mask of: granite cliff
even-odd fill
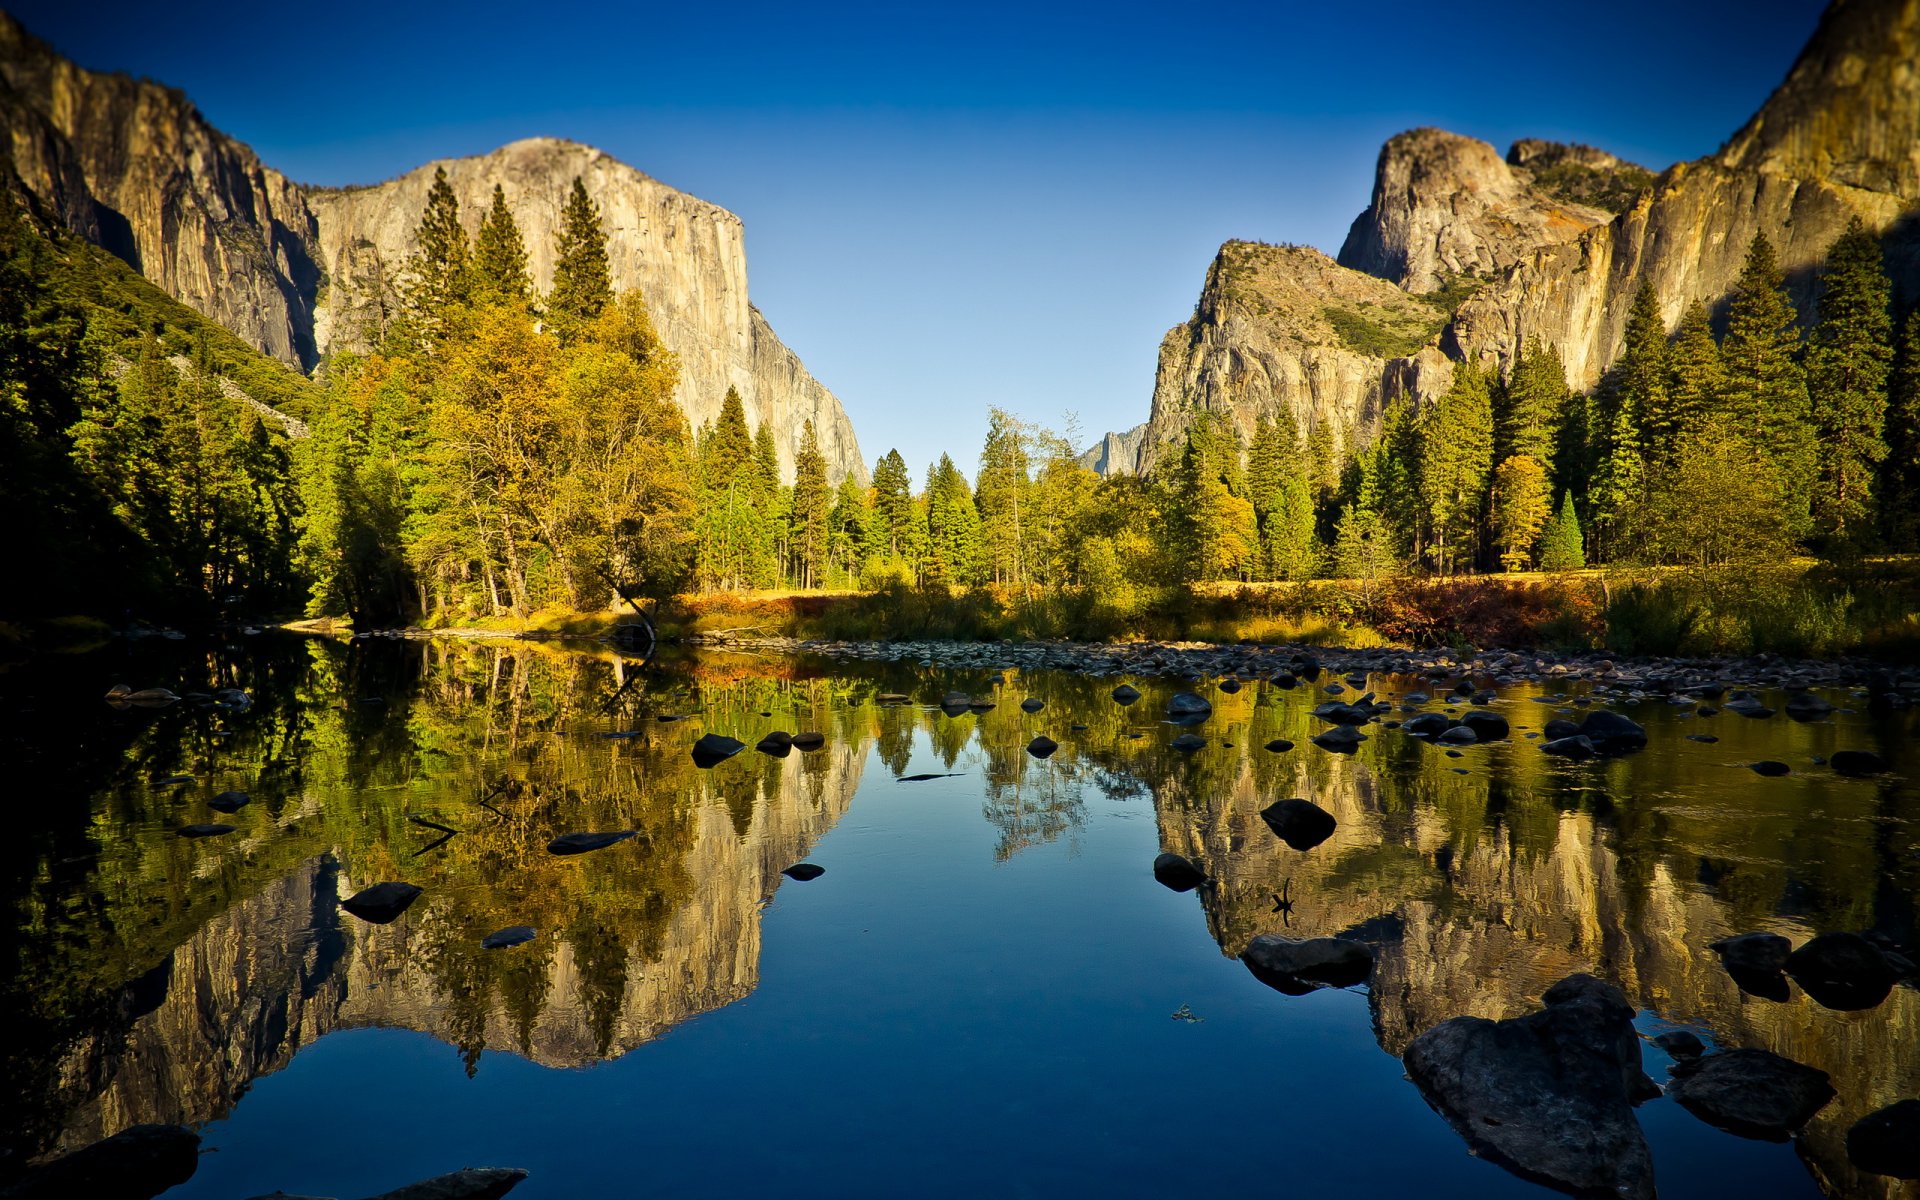
[[[728,386],[739,389],[750,421],[770,423],[783,468],[789,474],[804,423],[813,420],[832,476],[867,476],[852,426],[839,402],[776,335],[749,298],[742,223],[728,211],[668,187],[590,147],[552,139],[520,141],[487,155],[432,164],[377,186],[332,190],[303,187],[263,163],[251,149],[211,126],[182,93],[149,81],[87,70],[69,62],[0,12],[0,115],[7,124],[0,165],[41,214],[117,254],[169,294],[217,321],[257,349],[305,372],[317,369],[330,354],[362,346],[366,312],[401,269],[436,165],[448,169],[471,233],[496,182],[505,190],[527,242],[536,284],[549,284],[558,209],[576,175],[602,210],[615,288],[641,290],[664,339],[683,362],[680,400],[694,426],[716,415]]]
[[[1751,120],[1714,154],[1654,174],[1599,150],[1523,138],[1502,158],[1485,142],[1429,128],[1398,135],[1381,150],[1370,206],[1354,223],[1335,263],[1266,253],[1267,309],[1223,304],[1222,270],[1237,242],[1222,249],[1192,319],[1163,341],[1147,434],[1131,459],[1107,446],[1106,471],[1149,470],[1197,409],[1224,411],[1246,432],[1262,412],[1292,415],[1303,435],[1325,420],[1341,445],[1365,444],[1384,406],[1400,396],[1417,403],[1446,389],[1456,363],[1471,360],[1506,369],[1530,338],[1556,346],[1575,388],[1591,388],[1620,349],[1631,296],[1644,278],[1655,284],[1670,326],[1695,299],[1717,310],[1729,293],[1754,233],[1772,240],[1802,313],[1811,311],[1813,272],[1854,215],[1881,233],[1900,304],[1920,295],[1920,111],[1920,0],[1834,0],[1787,77]],[[1411,347],[1351,325],[1327,327],[1315,313],[1346,296],[1371,300],[1370,317],[1419,299],[1440,311],[1427,336]],[[1394,295],[1364,290],[1384,280]]]

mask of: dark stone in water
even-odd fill
[[[1762,932],[1754,932],[1722,939],[1709,944],[1708,948],[1719,954],[1723,964],[1729,970],[1765,971],[1778,972],[1784,969],[1792,950],[1791,942],[1780,935]]]
[[[1187,732],[1176,737],[1169,743],[1170,747],[1183,753],[1193,753],[1206,745],[1206,738]]]
[[[1032,756],[1039,759],[1044,759],[1056,752],[1059,747],[1058,743],[1044,735],[1040,735],[1031,740],[1027,747],[1027,752]]]
[[[160,787],[180,786],[194,782],[194,777],[189,774],[174,774],[162,777],[157,777],[151,781],[153,786]]]
[[[807,731],[792,735],[790,742],[793,748],[806,752],[811,752],[823,748],[827,741],[823,734],[815,731]]]
[[[1111,694],[1114,700],[1124,706],[1133,704],[1140,698],[1141,692],[1129,685],[1123,684],[1116,687]]]
[[[1070,726],[1070,730],[1076,732],[1084,732],[1089,728],[1086,724],[1076,723]]]
[[[1686,1030],[1673,1030],[1656,1036],[1651,1040],[1675,1059],[1694,1058],[1701,1056],[1706,1050],[1704,1042],[1693,1032]]]
[[[498,949],[514,947],[533,940],[538,935],[533,927],[524,925],[516,925],[504,928],[486,936],[481,943],[483,949]]]
[[[223,835],[229,833],[234,832],[236,827],[228,824],[198,823],[181,827],[176,831],[179,836],[194,839]]]
[[[1176,853],[1165,852],[1155,858],[1152,869],[1155,880],[1175,892],[1189,892],[1207,881],[1206,871],[1193,861]]]
[[[1275,686],[1284,690],[1290,690],[1299,686],[1299,680],[1292,674],[1283,672],[1273,676],[1270,682]]]
[[[1754,699],[1734,700],[1725,703],[1725,708],[1747,718],[1754,719],[1761,719],[1768,718],[1774,715],[1774,710]]]
[[[1500,740],[1509,737],[1510,729],[1508,721],[1498,713],[1487,711],[1470,711],[1463,714],[1460,719],[1460,724],[1473,732],[1481,742]]]
[[[633,830],[567,833],[554,838],[547,846],[549,853],[556,855],[575,855],[606,848],[635,836],[637,831]]]
[[[1643,749],[1647,743],[1647,736],[1643,727],[1628,718],[1601,708],[1588,713],[1581,725],[1581,734],[1589,740],[1597,752],[1604,755],[1625,754]]]
[[[1659,1090],[1642,1073],[1639,1042],[1632,1024],[1634,1009],[1618,989],[1589,975],[1573,975],[1547,990],[1545,1010],[1500,1022],[1465,1016],[1446,1021],[1411,1041],[1403,1058],[1409,1075],[1423,1095],[1476,1152],[1526,1179],[1577,1195],[1654,1200],[1652,1156],[1631,1107]]]
[[[1841,1011],[1856,1011],[1873,1008],[1885,1000],[1900,976],[1880,949],[1856,933],[1838,932],[1818,935],[1787,956],[1783,967],[1810,997],[1825,1008]]]
[[[1835,1096],[1826,1073],[1760,1049],[1737,1049],[1674,1063],[1667,1094],[1699,1118],[1725,1131],[1757,1140],[1784,1142]]]
[[[1773,777],[1786,776],[1792,771],[1788,764],[1774,760],[1761,760],[1749,764],[1749,769],[1762,776]]]
[[[1688,740],[1706,744],[1712,744],[1716,743],[1720,740],[1716,735],[1706,734],[1691,734],[1687,736]]]
[[[1241,685],[1238,680],[1229,678],[1220,682],[1218,687],[1221,692],[1227,694],[1234,694],[1241,690]]]
[[[1920,1100],[1906,1099],[1871,1114],[1855,1123],[1848,1132],[1846,1140],[1848,1155],[1854,1166],[1862,1172],[1903,1179],[1920,1179]]]
[[[1334,938],[1295,940],[1269,934],[1254,937],[1240,957],[1250,972],[1263,983],[1288,995],[1301,995],[1322,988],[1343,988],[1363,983],[1370,977],[1375,958],[1373,950],[1364,943]]]
[[[1035,713],[1043,710],[1046,702],[1036,697],[1028,697],[1022,701],[1020,706],[1024,712]]]
[[[815,864],[803,862],[789,866],[782,871],[783,875],[800,882],[807,882],[818,878],[825,873],[825,869]]]
[[[1475,731],[1463,724],[1449,727],[1434,739],[1437,744],[1450,745],[1461,745],[1478,743],[1479,739]]]
[[[1274,752],[1285,752],[1294,748],[1294,743],[1284,738],[1275,738],[1265,743],[1265,749]]]
[[[1833,705],[1810,691],[1801,691],[1790,696],[1785,706],[1785,711],[1790,718],[1800,721],[1814,721],[1825,717],[1833,713]]]
[[[1546,742],[1540,747],[1543,753],[1576,761],[1588,760],[1596,757],[1598,751],[1590,739],[1583,735],[1576,735]]]
[[[919,782],[951,777],[957,777],[960,773],[919,773],[896,778],[896,782]]]
[[[1402,731],[1411,735],[1424,736],[1437,736],[1451,727],[1451,720],[1445,714],[1433,712],[1419,714],[1405,721],[1401,727]]]
[[[1373,712],[1369,706],[1358,704],[1350,704],[1333,701],[1329,701],[1314,708],[1311,715],[1337,725],[1349,725],[1356,726],[1368,724],[1373,718]]]
[[[709,769],[738,753],[745,748],[745,744],[737,739],[714,733],[707,733],[694,743],[691,752],[695,765],[702,769]]]
[[[231,813],[236,811],[250,803],[250,798],[246,793],[237,791],[227,791],[216,795],[209,800],[209,807],[221,812]]]
[[[1311,738],[1313,744],[1329,752],[1336,753],[1354,753],[1365,738],[1354,726],[1340,725]]]
[[[367,1200],[500,1200],[529,1174],[519,1168],[481,1168],[469,1168],[412,1184],[372,1197]]]
[[[780,731],[768,733],[753,746],[757,751],[778,758],[787,758],[793,749],[793,740],[790,734]]]
[[[197,1170],[200,1136],[180,1125],[140,1124],[29,1170],[0,1195],[8,1200],[147,1200],[189,1180]]]
[[[373,924],[388,924],[398,918],[422,893],[422,888],[402,882],[388,881],[373,885],[340,902],[343,909],[352,915]]]
[[[1829,759],[1829,766],[1838,774],[1853,777],[1865,777],[1886,772],[1889,764],[1879,755],[1870,751],[1854,750],[1840,750],[1833,753]]]
[[[1280,800],[1262,810],[1260,815],[1276,835],[1295,851],[1306,851],[1325,842],[1335,831],[1337,823],[1332,814],[1308,800],[1295,798]]]

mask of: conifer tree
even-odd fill
[[[763,420],[755,429],[754,440],[754,455],[763,489],[769,493],[779,488],[780,477],[777,449],[771,427]]]
[[[1501,461],[1516,455],[1530,456],[1542,464],[1552,464],[1561,425],[1571,394],[1557,348],[1530,338],[1506,385],[1499,391],[1500,409],[1497,425],[1496,454]]]
[[[842,478],[835,492],[830,518],[829,554],[834,577],[828,586],[844,586],[858,578],[872,518],[866,492],[849,473]]]
[[[1487,373],[1465,363],[1457,368],[1448,391],[1420,415],[1418,489],[1436,569],[1446,573],[1471,568],[1478,557],[1482,509],[1492,468],[1493,434],[1491,391]]]
[[[1786,293],[1772,245],[1763,234],[1756,234],[1729,304],[1726,334],[1720,345],[1724,375],[1722,409],[1730,419],[1729,428],[1751,448],[1754,459],[1770,466],[1769,474],[1783,490],[1783,504],[1791,537],[1803,537],[1809,527],[1812,484],[1816,458],[1805,379],[1797,358],[1800,339],[1794,310]]]
[[[1539,562],[1541,570],[1551,572],[1575,571],[1585,569],[1586,561],[1582,531],[1571,492],[1562,493],[1561,506],[1541,531]]]
[[[607,244],[598,206],[589,198],[581,178],[575,177],[562,213],[561,225],[556,234],[556,257],[552,289],[547,302],[548,315],[564,339],[568,339],[598,316],[612,297]]]
[[[405,321],[411,341],[420,349],[431,351],[441,345],[459,322],[459,312],[471,299],[471,255],[467,236],[460,219],[458,201],[442,167],[436,169],[423,214],[414,236],[414,251],[406,263],[404,291]]]
[[[1893,355],[1889,282],[1879,242],[1856,216],[1830,249],[1823,273],[1817,321],[1808,342],[1805,359],[1808,393],[1818,439],[1818,475],[1813,501],[1816,531],[1823,537],[1840,544],[1863,531],[1869,516],[1874,474],[1889,450],[1883,436],[1887,405],[1887,383]]]
[[[483,219],[474,243],[472,292],[475,304],[526,305],[532,291],[523,237],[505,200],[503,188],[496,183],[488,211]]]
[[[720,490],[735,482],[741,471],[751,463],[757,463],[752,435],[749,430],[742,399],[734,387],[728,387],[719,416],[705,432],[699,447],[703,487]]]
[[[1649,437],[1655,468],[1662,471],[1670,469],[1680,443],[1694,435],[1719,404],[1724,379],[1719,349],[1714,339],[1706,304],[1697,300],[1686,308],[1669,350],[1668,427]]]
[[[873,474],[874,551],[895,563],[906,560],[913,548],[912,524],[914,519],[910,473],[898,449],[890,451],[877,462]]]
[[[938,464],[930,468],[926,490],[927,542],[924,575],[927,580],[953,585],[968,585],[978,581],[984,548],[982,515],[977,508],[975,495],[949,456],[943,454]]]
[[[1668,381],[1668,343],[1657,296],[1649,280],[1642,278],[1630,311],[1621,355],[1601,385],[1596,408],[1599,421],[1595,476],[1590,494],[1597,536],[1611,558],[1628,553],[1634,536],[1634,519],[1645,502],[1648,477],[1648,420],[1657,420],[1670,429]]]
[[[1513,455],[1502,462],[1495,472],[1492,485],[1491,502],[1494,543],[1502,566],[1509,571],[1523,570],[1533,562],[1535,546],[1550,515],[1550,492],[1546,470],[1539,460],[1529,455]]]
[[[1882,464],[1883,528],[1892,547],[1908,552],[1920,547],[1920,306],[1910,311],[1905,322],[1889,385],[1889,405],[1886,425],[1890,452]]]
[[[1023,583],[1027,580],[1026,526],[1032,515],[1027,493],[1031,491],[1030,464],[1025,442],[1025,431],[1017,417],[996,407],[989,409],[989,429],[981,456],[976,497],[980,526],[980,536],[988,573],[992,581],[1005,584]]]
[[[802,588],[822,587],[827,575],[831,533],[831,496],[827,483],[826,462],[820,450],[814,425],[810,419],[804,423],[801,443],[795,457],[795,483],[793,491],[793,537],[798,580]]]

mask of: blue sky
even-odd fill
[[[1404,128],[1433,124],[1505,146],[1522,135],[1588,142],[1656,168],[1711,152],[1764,101],[1817,23],[1819,2],[1622,0],[1600,7],[1494,3],[1103,5],[473,4],[441,7],[348,0],[289,8],[186,3],[92,6],[30,0],[9,10],[82,65],[149,76],[183,89],[210,119],[297,180],[329,184],[378,181],[436,157],[484,152],[514,138],[551,134],[595,144],[667,183],[733,210],[745,220],[752,294],[776,329],[848,407],[869,460],[896,445],[917,471],[948,449],[971,475],[991,404],[1058,427],[1071,410],[1087,439],[1146,418],[1160,337],[1190,314],[1211,255],[1229,237],[1309,243],[1333,254],[1367,198],[1379,143]]]

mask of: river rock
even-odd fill
[[[1027,697],[1022,701],[1020,706],[1022,710],[1028,713],[1037,713],[1045,709],[1045,702],[1037,697]]]
[[[1591,742],[1596,752],[1605,755],[1625,754],[1643,749],[1647,743],[1647,736],[1643,727],[1628,718],[1604,709],[1589,712],[1581,724],[1581,734]]]
[[[1763,932],[1753,932],[1718,940],[1709,944],[1708,949],[1717,953],[1728,970],[1763,971],[1779,972],[1783,970],[1792,951],[1792,943],[1784,936]]]
[[[1438,744],[1455,746],[1478,743],[1479,739],[1474,730],[1464,724],[1457,724],[1450,727],[1439,734],[1434,740]]]
[[[1204,747],[1208,743],[1206,738],[1190,733],[1185,733],[1176,737],[1169,743],[1170,747],[1183,753],[1192,753]]]
[[[176,831],[179,836],[194,839],[224,835],[235,831],[236,827],[228,824],[204,823],[196,823],[181,827]]]
[[[1362,741],[1366,740],[1366,736],[1353,726],[1339,725],[1311,738],[1313,744],[1332,753],[1354,753]]]
[[[1800,721],[1813,721],[1829,716],[1834,710],[1833,705],[1821,697],[1809,691],[1801,691],[1791,694],[1785,706],[1785,711],[1790,718]]]
[[[1509,737],[1510,727],[1505,717],[1495,712],[1475,710],[1464,713],[1460,718],[1460,724],[1473,732],[1479,741],[1484,742],[1500,740]]]
[[[397,919],[422,893],[422,888],[403,882],[388,881],[373,885],[340,902],[342,909],[371,924],[387,924]]]
[[[1840,1011],[1855,1011],[1873,1008],[1885,1000],[1900,976],[1879,948],[1855,933],[1839,932],[1818,935],[1788,955],[1783,967],[1809,996],[1824,1007]]]
[[[1846,1140],[1848,1155],[1854,1166],[1863,1172],[1902,1179],[1920,1179],[1920,1100],[1905,1099],[1862,1118],[1849,1129]]]
[[[1208,880],[1204,869],[1194,861],[1176,853],[1166,852],[1157,856],[1153,864],[1153,874],[1155,879],[1164,886],[1176,892],[1189,892]]]
[[[235,812],[250,803],[250,798],[246,793],[237,791],[228,791],[217,794],[208,801],[209,807],[217,811],[228,813]]]
[[[1650,1040],[1675,1059],[1694,1058],[1701,1056],[1706,1050],[1705,1044],[1699,1036],[1688,1030],[1672,1030],[1655,1036]]]
[[[1359,726],[1371,722],[1374,715],[1372,709],[1364,704],[1351,704],[1334,701],[1330,701],[1313,708],[1311,715],[1334,724]]]
[[[1596,757],[1598,752],[1592,741],[1584,735],[1575,735],[1570,737],[1551,740],[1542,744],[1540,748],[1543,753],[1576,761],[1590,760]]]
[[[1204,698],[1192,692],[1177,692],[1169,700],[1166,707],[1166,714],[1169,719],[1179,724],[1198,724],[1212,714],[1212,704]]]
[[[1774,710],[1751,697],[1731,699],[1725,703],[1724,708],[1750,719],[1765,719],[1774,715]]]
[[[581,832],[567,833],[554,838],[547,847],[549,853],[563,856],[587,853],[611,846],[635,836],[637,831],[632,830]]]
[[[1478,1153],[1526,1179],[1577,1195],[1653,1200],[1655,1193],[1651,1153],[1631,1108],[1636,1100],[1658,1092],[1641,1071],[1639,1042],[1632,1025],[1634,1010],[1618,989],[1589,975],[1574,975],[1548,989],[1544,1011],[1502,1021],[1462,1016],[1445,1022],[1412,1039],[1403,1058],[1409,1075],[1427,1100]]]
[[[799,882],[807,882],[818,878],[825,873],[825,869],[815,864],[804,862],[800,862],[783,869],[782,874]]]
[[[189,1180],[197,1170],[200,1136],[180,1125],[143,1124],[134,1126],[40,1166],[33,1167],[9,1187],[0,1188],[3,1200],[147,1200]]]
[[[707,733],[694,743],[691,749],[692,758],[698,768],[708,770],[745,749],[745,743],[731,737],[715,733]]]
[[[1359,942],[1327,937],[1299,940],[1266,933],[1253,938],[1241,956],[1243,962],[1258,980],[1289,995],[1299,995],[1325,987],[1342,988],[1356,985],[1370,978],[1375,956],[1371,947]]]
[[[826,743],[826,738],[822,733],[815,731],[807,731],[792,735],[790,742],[793,747],[803,752],[810,752],[823,748]]]
[[[1542,729],[1542,736],[1549,741],[1558,740],[1579,735],[1580,727],[1577,723],[1563,718],[1555,718],[1547,722]]]
[[[1867,777],[1886,772],[1889,766],[1881,756],[1871,751],[1855,750],[1838,750],[1829,757],[1828,764],[1836,773],[1851,777]]]
[[[1826,1073],[1760,1049],[1736,1049],[1674,1063],[1667,1094],[1704,1121],[1730,1133],[1759,1140],[1785,1141],[1835,1096]]]
[[[528,1172],[519,1168],[469,1168],[398,1188],[366,1200],[499,1200],[527,1177]]]
[[[1112,698],[1121,705],[1126,706],[1133,704],[1141,697],[1141,692],[1129,685],[1123,684],[1116,687],[1111,694]]]
[[[1058,750],[1059,744],[1045,735],[1039,735],[1032,739],[1026,748],[1028,753],[1032,756],[1039,759],[1046,759]]]
[[[1265,743],[1265,749],[1276,753],[1289,751],[1294,748],[1294,743],[1284,738],[1275,738]]]
[[[488,935],[482,939],[481,945],[483,949],[499,949],[517,946],[536,939],[537,933],[533,926],[517,925],[503,928]]]
[[[1314,803],[1304,799],[1295,798],[1280,800],[1260,811],[1261,817],[1281,840],[1296,851],[1306,851],[1325,842],[1336,829],[1337,823],[1333,815]]]
[[[1436,712],[1426,712],[1413,717],[1404,722],[1401,727],[1403,732],[1418,736],[1437,736],[1451,727],[1452,721],[1445,714]]]
[[[780,758],[788,757],[793,748],[793,739],[791,734],[783,731],[774,731],[765,735],[755,744],[754,749],[759,752]]]
[[[1775,760],[1760,760],[1749,764],[1749,769],[1760,775],[1768,777],[1779,777],[1792,773],[1789,764]]]

